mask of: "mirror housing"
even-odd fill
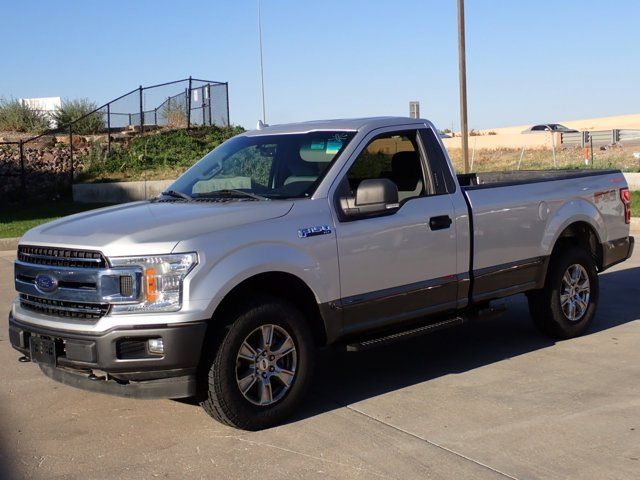
[[[399,207],[398,189],[395,183],[388,179],[379,178],[377,179],[366,179],[361,181],[356,191],[355,197],[348,196],[340,199],[340,205],[342,212],[347,219],[354,219],[391,214],[396,212]]]

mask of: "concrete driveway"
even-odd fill
[[[198,406],[176,401],[136,401],[90,393],[57,384],[42,375],[36,365],[17,363],[18,353],[10,348],[7,331],[8,306],[12,297],[12,252],[0,253],[0,457],[6,478],[241,478],[250,479],[309,478],[560,479],[640,479],[640,251],[632,260],[601,275],[602,292],[598,316],[588,336],[555,344],[533,330],[522,295],[510,301],[508,313],[500,319],[439,333],[394,346],[359,354],[324,352],[308,403],[289,424],[263,432],[247,433],[216,424]]]

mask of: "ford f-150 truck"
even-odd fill
[[[242,429],[262,429],[283,421],[299,404],[310,383],[315,350],[330,344],[360,350],[457,325],[494,311],[491,300],[526,292],[533,320],[544,333],[562,339],[582,334],[594,318],[598,301],[598,273],[630,257],[634,239],[629,236],[630,195],[623,175],[618,170],[526,171],[456,175],[435,127],[429,121],[404,118],[372,118],[323,121],[266,127],[233,137],[206,155],[157,198],[77,214],[36,227],[21,237],[15,264],[16,297],[9,317],[10,343],[52,379],[88,390],[142,398],[197,397],[212,418]]]

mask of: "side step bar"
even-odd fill
[[[465,318],[458,316],[435,323],[418,327],[408,330],[385,335],[380,337],[372,338],[362,341],[348,344],[345,349],[349,352],[357,352],[362,351],[418,336],[427,334],[450,327],[461,325],[466,322]]]

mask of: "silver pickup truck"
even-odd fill
[[[598,273],[630,257],[634,239],[629,236],[630,198],[624,176],[617,170],[533,171],[456,175],[434,126],[429,121],[404,118],[370,118],[313,122],[267,127],[234,137],[205,156],[157,198],[69,216],[32,229],[21,239],[15,264],[16,297],[9,317],[10,343],[52,379],[88,390],[141,398],[175,398],[196,396],[212,418],[242,429],[262,429],[283,421],[297,407],[310,383],[316,349],[331,345],[357,351],[460,324],[497,311],[492,300],[526,292],[533,320],[542,332],[560,339],[582,334],[594,318],[598,301]]]

